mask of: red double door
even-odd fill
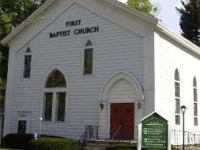
[[[110,138],[116,139],[120,139],[124,140],[133,139],[134,137],[134,104],[132,103],[112,103],[111,106],[110,126]]]

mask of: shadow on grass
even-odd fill
[[[0,148],[0,150],[22,150],[20,149],[14,149],[4,148]]]

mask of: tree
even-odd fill
[[[195,44],[199,46],[200,46],[200,1],[198,0],[190,0],[186,3],[182,1],[181,2],[184,8],[176,8],[177,10],[180,14],[180,20],[179,24],[181,28],[182,32],[182,35],[189,40]]]
[[[2,87],[6,85],[7,72],[8,60],[8,54],[9,50],[8,52],[8,47],[5,47],[0,44],[0,87]]]
[[[134,8],[147,14],[153,16],[152,13],[152,12],[156,12],[157,11],[157,7],[153,6],[150,2],[149,0],[128,0],[127,3],[127,5]]]
[[[11,32],[12,28],[15,28],[21,23],[31,14],[43,3],[46,1],[44,0],[0,0],[0,40],[2,40],[5,36]],[[4,46],[0,45],[0,86],[5,86],[6,82],[7,74],[8,54],[8,48]]]

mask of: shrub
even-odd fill
[[[31,140],[29,144],[28,150],[75,150],[79,145],[80,144],[76,141],[71,139],[61,138],[53,138],[47,137],[49,138],[40,138],[36,140]]]
[[[33,134],[7,134],[4,138],[4,143],[6,147],[11,148],[23,149],[27,149],[28,147],[28,143],[34,138]]]
[[[43,134],[39,137],[42,138],[65,138],[63,137],[52,135],[45,135]]]

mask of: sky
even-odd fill
[[[180,31],[179,20],[180,16],[179,15],[175,8],[176,7],[180,8],[181,6],[181,0],[151,0],[151,3],[156,6],[158,7],[158,13],[157,11],[156,17],[161,20],[163,25],[170,29],[170,30],[180,33],[181,29]],[[125,3],[128,1],[126,0],[118,0]]]

